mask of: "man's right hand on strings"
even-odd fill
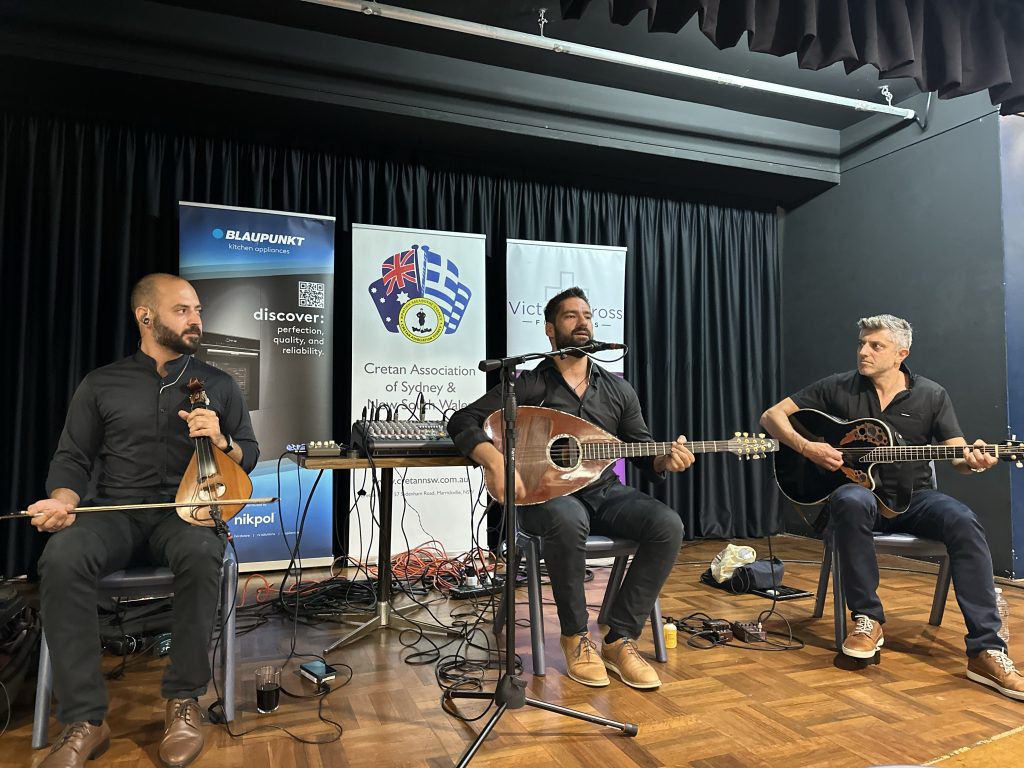
[[[801,455],[815,464],[831,471],[835,471],[839,469],[843,466],[843,456],[838,450],[828,443],[815,441],[808,441],[801,447]]]

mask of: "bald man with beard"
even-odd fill
[[[48,497],[29,506],[33,526],[51,535],[39,562],[41,614],[52,663],[58,720],[66,725],[39,768],[78,768],[107,750],[112,732],[107,724],[108,698],[101,668],[101,646],[97,613],[97,584],[103,576],[141,561],[168,567],[174,572],[174,608],[170,660],[160,688],[166,702],[165,731],[158,751],[162,764],[174,768],[191,764],[204,746],[198,698],[205,693],[211,676],[208,649],[216,617],[225,541],[211,528],[190,525],[172,508],[76,515],[73,511],[93,486],[97,491],[90,504],[171,503],[194,451],[193,437],[206,437],[249,473],[254,467],[260,453],[239,387],[228,374],[194,358],[202,337],[202,308],[195,290],[186,280],[165,273],[143,276],[132,291],[131,306],[141,339],[135,354],[88,373],[74,394],[46,482]],[[192,377],[202,380],[210,406],[190,411],[187,384]]]

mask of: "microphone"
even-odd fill
[[[609,342],[605,342],[594,340],[581,344],[574,348],[582,352],[587,354],[609,350],[626,350],[627,346],[625,344]]]

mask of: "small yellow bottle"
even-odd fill
[[[667,622],[664,626],[664,636],[666,649],[677,648],[677,628],[675,624],[671,622]]]

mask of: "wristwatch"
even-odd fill
[[[225,438],[227,443],[225,448],[223,449],[225,453],[230,453],[234,446],[234,444],[231,436],[227,434],[223,434],[224,438]]]

